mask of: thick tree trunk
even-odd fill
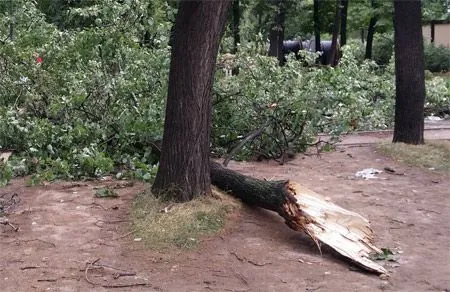
[[[375,10],[376,8],[376,2],[377,1],[373,0],[371,1],[371,5],[373,12],[373,14],[370,20],[370,21],[367,34],[366,48],[365,55],[365,59],[372,59],[373,38],[374,36],[375,30],[375,26],[377,22],[377,14]]]
[[[277,0],[277,11],[274,20],[274,24],[273,24],[269,34],[269,41],[270,43],[268,55],[270,56],[277,57],[281,66],[284,62],[283,45],[284,35],[285,9],[284,0]]]
[[[341,13],[341,20],[340,39],[340,45],[342,46],[346,45],[347,37],[347,19],[348,5],[348,1],[350,0],[341,0],[341,4],[342,8]]]
[[[340,0],[336,0],[335,16],[333,29],[332,40],[330,58],[330,65],[333,67],[337,66],[338,62],[338,39],[340,27],[341,23],[340,24],[341,16],[341,5]]]
[[[424,127],[424,106],[425,92],[424,69],[424,60],[423,41],[421,21],[421,1],[394,0],[395,54],[396,88],[395,122],[393,142],[402,142],[412,144],[420,144],[424,143],[423,133]]]
[[[344,256],[349,258],[368,270],[380,273],[387,273],[384,268],[370,259],[370,253],[378,253],[382,251],[371,243],[373,236],[368,220],[356,213],[344,209],[330,202],[319,195],[290,181],[268,181],[255,179],[225,168],[216,162],[211,162],[211,181],[214,185],[240,199],[248,204],[276,212],[285,219],[285,222],[292,230],[306,232],[320,249],[320,243],[325,243]]]
[[[319,0],[314,0],[313,5],[313,18],[314,26],[315,46],[315,50],[316,52],[321,51],[320,29],[320,24],[319,5],[320,5]]]
[[[181,201],[187,201],[198,195],[207,194],[211,192],[210,186],[209,155],[211,112],[211,92],[218,49],[231,1],[222,0],[214,1],[182,1],[179,7],[175,25],[175,36],[172,51],[163,140],[159,169],[152,189],[154,193],[169,193],[172,197]]]
[[[239,173],[223,167],[219,164],[214,162],[210,162],[211,176],[211,183],[221,189],[227,192],[232,191],[233,195],[239,198],[246,204],[261,207],[276,212],[281,216],[286,219],[287,224],[294,217],[300,214],[289,214],[289,204],[296,204],[296,200],[288,191],[288,181],[262,181]]]

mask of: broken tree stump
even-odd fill
[[[381,253],[382,251],[372,244],[373,234],[367,219],[358,214],[339,207],[316,193],[288,180],[284,181],[266,181],[253,178],[223,167],[218,163],[210,161],[211,180],[212,184],[240,199],[247,204],[259,207],[276,212],[285,219],[285,223],[292,229],[296,231],[304,231],[316,243],[320,251],[320,243],[326,244],[342,255],[370,271],[383,274],[388,272],[382,266],[371,260],[370,255],[374,253]]]

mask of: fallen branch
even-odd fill
[[[117,279],[124,276],[134,276],[137,274],[134,272],[117,272],[119,273],[115,273],[113,276],[114,279]]]
[[[106,267],[111,269],[125,271],[123,270],[112,267],[104,265],[97,264],[100,260],[100,258],[97,258],[97,259],[87,264],[87,265],[84,271],[86,281],[92,285],[96,286],[100,286],[104,288],[123,288],[141,286],[146,286],[149,284],[145,283],[132,283],[128,284],[124,283],[114,284],[102,284],[96,283],[90,279],[89,280],[88,274],[89,270]],[[131,276],[136,275],[136,273],[130,272],[123,272],[119,273],[115,273],[113,276],[114,280],[122,276]]]
[[[273,263],[270,262],[265,262],[261,263],[255,262],[251,260],[247,260],[247,262],[253,265],[258,266],[263,266],[268,265]]]
[[[102,228],[103,222],[105,224],[112,224],[125,222],[129,222],[129,220],[114,220],[108,221],[100,219],[99,219],[93,224],[100,228]],[[102,224],[100,224],[101,222]]]
[[[10,226],[16,233],[19,229],[20,228],[16,226],[11,223],[10,222],[7,218],[1,217],[0,218],[0,224],[5,225],[7,225]]]
[[[234,255],[239,261],[244,262],[245,260],[245,258],[241,257],[234,252],[230,252],[230,254]]]
[[[137,230],[133,230],[133,231],[128,232],[118,237],[112,239],[112,240],[116,240],[124,238],[128,236],[137,232]]]
[[[28,240],[18,240],[22,242],[28,242],[37,241],[53,246],[51,247],[56,247],[56,244],[55,244],[51,242],[39,239],[32,239]]]
[[[256,262],[252,260],[250,260],[244,257],[242,257],[238,255],[234,252],[230,252],[230,254],[234,255],[238,260],[242,262],[246,262],[256,266],[264,266],[270,264],[271,264],[271,262],[259,263]]]
[[[306,232],[316,244],[319,250],[321,242],[326,244],[342,255],[352,260],[367,270],[382,274],[387,272],[382,266],[372,261],[370,257],[372,253],[381,253],[382,251],[372,244],[373,235],[367,219],[358,214],[344,209],[326,200],[318,194],[289,181],[271,181],[259,180],[222,167],[221,165],[215,162],[210,162],[211,182],[219,188],[241,199],[244,203],[276,212],[285,219],[285,223],[293,230]]]
[[[96,283],[91,281],[88,277],[88,273],[89,269],[93,268],[93,265],[101,259],[99,258],[97,258],[97,259],[87,265],[85,269],[85,278],[87,282],[95,286],[99,285],[97,284]]]
[[[143,286],[147,286],[147,284],[145,283],[133,283],[129,284],[117,284],[105,285],[101,285],[102,287],[107,288],[123,288],[130,287]]]
[[[35,269],[42,268],[39,266],[23,266],[25,267],[21,267],[20,270],[24,270]]]
[[[268,127],[269,123],[267,121],[267,123],[263,125],[263,126],[256,130],[251,133],[240,142],[226,155],[224,160],[223,163],[224,166],[227,166],[229,162],[234,156],[246,143],[251,141],[253,140],[262,134],[264,130]]]

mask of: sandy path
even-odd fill
[[[404,166],[380,155],[371,147],[348,147],[319,157],[299,157],[281,166],[273,162],[255,163],[230,163],[230,167],[256,177],[271,179],[291,178],[326,196],[344,207],[363,214],[371,220],[378,246],[400,251],[397,262],[386,262],[391,274],[390,280],[382,280],[376,276],[355,271],[348,263],[327,249],[320,255],[309,238],[287,228],[277,216],[264,210],[245,208],[234,222],[235,228],[219,237],[205,240],[197,250],[163,254],[145,249],[141,243],[133,240],[133,234],[120,238],[130,230],[129,211],[133,195],[146,188],[140,184],[119,190],[120,199],[104,200],[94,198],[94,183],[75,185],[66,183],[37,187],[25,187],[22,180],[16,180],[1,192],[17,193],[22,200],[9,219],[21,227],[19,232],[12,231],[9,227],[0,225],[0,291],[242,291],[450,291],[450,176],[445,174]],[[378,179],[370,180],[354,179],[353,173],[369,166],[381,169],[387,166],[407,175],[380,174]],[[85,280],[85,264],[99,258],[99,264],[136,272],[136,276],[125,276],[114,279],[115,270],[106,268],[89,271],[89,279],[100,285],[92,285]],[[99,286],[147,282],[147,286],[108,289]]]

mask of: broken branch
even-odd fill
[[[372,261],[370,257],[371,253],[381,253],[381,250],[372,244],[373,234],[367,219],[358,214],[344,209],[330,202],[318,194],[291,181],[269,181],[259,180],[222,167],[219,163],[210,161],[211,183],[240,199],[247,204],[260,207],[277,213],[285,219],[285,223],[293,230],[306,232],[316,244],[320,250],[320,244],[325,243],[342,255],[352,260],[367,270],[378,273],[387,273],[384,267]]]
[[[224,160],[223,163],[224,166],[227,166],[229,162],[240,149],[248,142],[253,140],[262,134],[264,130],[268,127],[269,123],[267,121],[262,127],[254,131],[247,136],[240,142],[226,155]]]
[[[2,217],[1,219],[0,217],[0,224],[5,225],[7,225],[10,226],[16,233],[19,229],[20,228],[16,226],[11,223],[10,222],[7,218]]]
[[[88,274],[89,270],[91,270],[97,268],[103,268],[105,267],[110,268],[116,270],[122,270],[110,266],[97,264],[100,260],[100,258],[97,258],[97,259],[87,264],[87,265],[84,271],[86,281],[92,285],[96,286],[100,286],[104,288],[123,288],[139,286],[147,286],[147,283],[132,283],[128,284],[124,283],[114,284],[102,284],[96,283],[90,279],[89,280]],[[137,274],[133,272],[121,272],[119,273],[115,273],[113,276],[114,279],[117,279],[122,276],[133,276]]]

